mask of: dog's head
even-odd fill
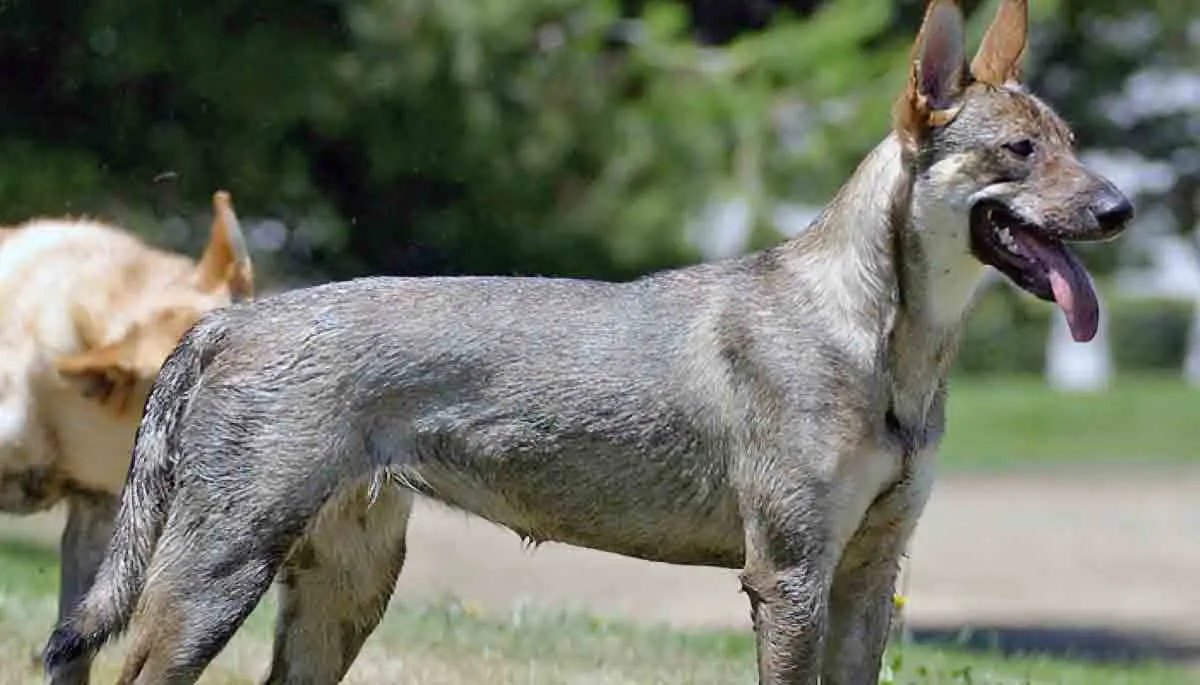
[[[931,198],[967,221],[968,229],[957,236],[963,250],[1039,298],[1057,303],[1065,313],[1075,340],[1086,341],[1095,335],[1099,317],[1097,301],[1087,271],[1063,243],[1112,239],[1124,229],[1134,213],[1130,202],[1110,181],[1084,167],[1073,152],[1074,137],[1068,126],[1052,109],[1018,83],[1021,58],[1026,46],[1028,13],[1027,0],[1004,0],[969,67],[966,63],[962,12],[953,0],[931,0],[913,51],[911,74],[895,109],[895,130],[915,170],[914,198]]]
[[[56,358],[54,365],[59,375],[78,389],[80,393],[120,416],[138,417],[147,394],[162,364],[186,331],[210,310],[252,297],[254,289],[253,266],[229,194],[220,190],[213,197],[214,216],[208,243],[199,262],[159,253],[126,290],[119,315],[128,321],[119,338],[109,340],[110,317],[117,318],[117,312],[97,312],[77,309],[72,314],[84,351]]]

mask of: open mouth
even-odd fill
[[[1020,287],[1043,300],[1056,303],[1065,315],[1074,340],[1084,342],[1092,340],[1097,332],[1099,319],[1099,305],[1090,277],[1084,266],[1061,241],[1050,236],[1038,226],[1021,221],[999,203],[984,200],[972,208],[970,225],[971,251],[980,261],[995,268]]]

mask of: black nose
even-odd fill
[[[1115,227],[1124,225],[1133,217],[1134,211],[1132,204],[1124,194],[1114,188],[1105,190],[1092,204],[1091,210],[1096,218],[1102,225]]]

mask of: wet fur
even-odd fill
[[[961,17],[952,2],[933,2],[914,56],[914,76],[898,105],[897,128],[866,159],[810,229],[772,249],[731,260],[663,272],[628,283],[532,278],[370,278],[303,289],[207,315],[168,359],[150,397],[112,541],[95,589],[49,640],[48,667],[93,652],[133,621],[135,630],[121,683],[192,683],[278,577],[282,595],[269,683],[334,683],[342,678],[386,606],[404,559],[404,530],[415,492],[496,522],[532,542],[557,541],[658,561],[739,568],[757,633],[760,683],[874,684],[889,627],[897,565],[931,490],[934,455],[945,426],[946,383],[961,326],[983,269],[967,247],[968,211],[973,195],[1002,191],[1029,198],[1057,194],[1085,207],[1107,182],[1075,183],[1085,173],[1065,148],[1021,179],[997,178],[985,161],[1008,135],[1039,135],[1058,145],[1062,122],[1028,115],[1043,110],[1008,80],[973,83],[962,75]],[[993,33],[980,52],[1012,52],[1012,37]],[[987,69],[1010,68],[1017,55],[987,55]],[[1000,16],[1010,16],[1025,4],[1006,0]]]

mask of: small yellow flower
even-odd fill
[[[898,610],[902,610],[906,605],[908,601],[907,597],[896,592],[893,596],[893,603],[894,607]]]
[[[477,618],[483,615],[483,610],[480,605],[470,602],[466,602],[462,604],[462,609],[465,615],[471,618]]]

